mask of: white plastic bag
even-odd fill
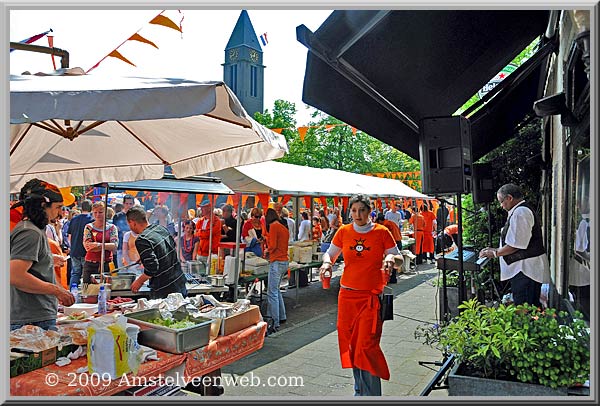
[[[127,318],[122,315],[112,316],[102,317],[92,320],[88,329],[88,347],[87,351],[88,363],[88,373],[95,373],[101,376],[109,375],[112,379],[116,379],[132,371],[136,374],[141,361],[141,353],[137,338],[139,331],[139,327],[132,324],[127,324]]]

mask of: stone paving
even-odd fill
[[[288,289],[284,294],[288,320],[279,331],[266,337],[264,348],[222,369],[222,375],[225,382],[225,397],[253,397],[318,398],[353,397],[352,370],[342,369],[339,359],[336,328],[337,298],[341,266],[332,275],[331,289],[323,290],[318,279],[318,269],[313,270],[313,282],[299,290],[299,305],[295,306],[295,289]],[[383,396],[407,399],[418,396],[436,374],[437,366],[419,365],[419,361],[441,361],[441,353],[414,338],[415,328],[424,322],[435,323],[438,319],[436,306],[438,293],[432,282],[439,274],[434,265],[423,264],[418,266],[416,271],[406,272],[399,275],[397,284],[390,285],[394,291],[394,320],[384,322],[382,348],[388,362],[391,374],[390,381],[382,381]],[[445,389],[432,390],[430,397],[448,396]],[[262,309],[264,315],[267,302],[263,300]],[[233,379],[241,379],[238,384],[231,383]]]

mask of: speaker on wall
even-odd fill
[[[420,122],[420,130],[419,147],[423,193],[430,194],[459,193],[470,193],[472,177],[472,158],[470,124],[469,120],[462,116],[424,117]]]
[[[482,163],[478,164],[473,164],[473,177],[472,188],[473,202],[477,204],[493,202],[496,196],[496,191],[493,179],[492,167],[491,163]]]

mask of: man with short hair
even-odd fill
[[[135,245],[144,268],[141,276],[134,280],[131,286],[131,291],[136,294],[145,282],[149,280],[149,286],[151,290],[151,299],[165,298],[171,293],[179,293],[187,297],[186,280],[177,256],[177,248],[174,238],[165,227],[158,224],[149,224],[146,217],[146,210],[141,206],[133,206],[127,212],[126,216],[130,230],[138,234]]]
[[[502,281],[506,280],[510,281],[514,305],[526,303],[537,307],[541,306],[540,300],[541,285],[550,282],[550,272],[542,235],[541,223],[533,207],[526,202],[520,188],[513,184],[504,184],[497,192],[497,199],[502,208],[508,212],[508,216],[505,226],[501,229],[500,248],[493,248],[487,247],[480,251],[479,257],[499,258]]]
[[[123,209],[119,212],[113,217],[113,224],[117,226],[118,232],[118,242],[116,260],[116,266],[120,267],[124,266],[123,257],[123,252],[122,248],[123,244],[123,237],[126,232],[131,230],[130,229],[127,221],[126,214],[129,209],[134,206],[135,202],[134,197],[128,193],[123,196]]]
[[[385,214],[385,219],[393,222],[397,225],[399,229],[401,229],[404,218],[403,214],[399,211],[398,210],[398,206],[394,204],[393,206],[392,204],[390,210],[386,213]]]
[[[70,252],[72,268],[69,283],[69,287],[74,283],[79,285],[83,270],[83,265],[85,261],[86,251],[83,245],[83,240],[85,225],[94,221],[94,219],[91,214],[92,206],[92,202],[88,199],[84,199],[81,204],[82,213],[72,218],[69,224],[68,233],[69,243],[71,248]]]
[[[287,208],[283,207],[281,217],[286,221],[288,230],[289,230],[289,244],[291,244],[294,242],[295,234],[295,222],[291,219],[289,217],[289,211]]]
[[[223,216],[223,233],[221,237],[221,242],[236,242],[236,228],[238,225],[238,221],[233,215],[233,206],[229,204],[225,204],[222,208]]]

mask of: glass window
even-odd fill
[[[258,97],[258,70],[256,66],[251,66],[251,72],[250,70],[251,75],[250,82],[250,95],[253,97]]]

